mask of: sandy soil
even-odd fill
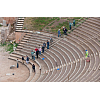
[[[17,67],[10,69],[11,64],[12,65],[16,65],[16,61],[10,60],[8,59],[9,55],[8,52],[5,52],[4,47],[0,47],[0,82],[24,82],[26,79],[27,81],[27,79],[29,76],[29,72],[28,68],[20,63],[19,64],[19,68],[15,68]],[[8,73],[11,75],[6,75]],[[11,74],[15,73],[14,74],[14,75]]]

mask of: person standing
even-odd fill
[[[35,61],[35,53],[34,51],[33,58]]]
[[[53,40],[51,36],[50,39],[50,45],[52,45]]]
[[[73,24],[75,27],[75,19],[73,19]]]
[[[41,46],[39,46],[39,55],[41,55]]]
[[[29,62],[29,58],[30,57],[26,56],[26,61],[27,65]]]
[[[36,47],[35,50],[35,52],[39,49]]]
[[[38,49],[38,48],[36,46],[35,51],[36,53]]]
[[[44,50],[46,46],[46,45],[45,41],[43,44],[44,46]]]
[[[34,53],[32,49],[31,54],[33,60],[34,57]]]
[[[22,55],[22,62],[24,65],[24,57]]]
[[[65,28],[66,27],[63,27],[63,33]]]
[[[42,49],[42,53],[44,53],[44,48],[45,48],[43,44]]]
[[[38,58],[39,50],[37,50],[36,53],[37,58]]]
[[[60,28],[58,31],[58,36],[59,38],[59,34],[61,38]]]
[[[32,67],[32,71],[33,73],[33,69],[35,73],[35,65],[33,63]]]
[[[19,68],[18,58],[17,61],[17,68]]]
[[[67,33],[67,31],[66,27],[65,29],[64,27],[64,34],[67,35],[66,31]]]
[[[49,41],[47,39],[47,49],[49,49]]]
[[[69,26],[71,31],[71,25],[72,25],[70,21]]]
[[[87,59],[88,56],[88,51],[86,49],[85,52],[86,50],[85,55]]]

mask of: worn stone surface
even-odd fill
[[[6,24],[6,20],[3,20],[3,26],[8,26]]]
[[[16,61],[10,60],[8,59],[9,55],[7,51],[6,53],[4,50],[4,47],[0,47],[0,82],[22,82],[26,81],[29,76],[29,72],[28,68],[20,63],[19,64],[19,68],[15,67],[15,68],[10,69],[11,64],[12,65],[15,65],[16,66]],[[10,75],[5,75],[8,73],[10,73]],[[14,75],[11,74],[15,73],[14,74]]]

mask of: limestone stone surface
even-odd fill
[[[12,65],[15,65],[16,66],[16,61],[10,60],[8,59],[9,55],[7,51],[6,53],[4,50],[4,47],[0,47],[0,82],[22,82],[26,81],[29,76],[29,72],[28,68],[20,63],[19,64],[19,68],[15,67],[15,68],[10,69],[11,64]],[[6,74],[9,73],[9,75]],[[15,73],[14,74],[14,75],[11,74]]]

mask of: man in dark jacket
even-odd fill
[[[64,34],[67,35],[66,31],[67,33],[67,31],[66,27],[65,29],[64,27]]]
[[[33,72],[34,69],[34,73],[35,71],[35,65],[33,63],[32,67],[33,70],[31,71]]]
[[[26,56],[26,61],[27,65],[29,62],[29,58],[30,57]]]
[[[47,39],[47,49],[49,49],[49,41]]]
[[[37,50],[36,53],[37,58],[38,58],[39,50]]]
[[[44,41],[43,46],[44,44],[44,49],[46,47],[46,43]]]
[[[22,62],[24,65],[24,57],[22,55]]]
[[[42,49],[42,53],[44,53],[44,48],[45,48],[43,44]]]

